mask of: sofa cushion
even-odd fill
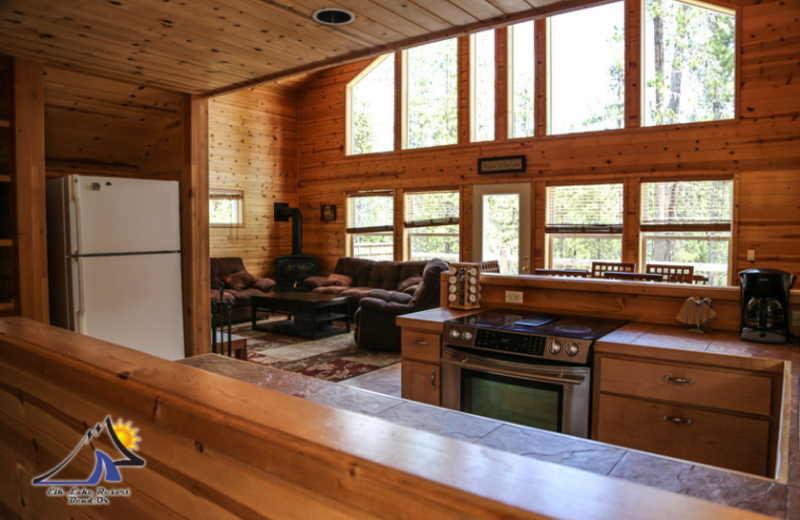
[[[372,267],[371,274],[367,286],[374,288],[379,288],[387,290],[395,290],[398,284],[402,262],[386,261],[377,261]]]
[[[348,257],[340,257],[333,272],[336,274],[343,274],[349,276],[354,279],[354,285],[361,286],[367,285],[369,280],[371,270],[375,261],[367,259]]]
[[[223,277],[222,278],[226,286],[235,291],[240,291],[250,286],[254,282],[256,281],[256,278],[245,270],[242,270]]]
[[[427,265],[428,261],[409,261],[401,263],[400,273],[399,278],[399,283],[409,278],[417,277],[421,278],[426,265]]]
[[[416,276],[407,278],[399,282],[396,289],[401,292],[406,292],[410,287],[415,287],[422,282],[422,276]]]
[[[349,287],[353,285],[354,279],[348,275],[340,274],[331,274],[322,284],[322,286],[332,286]]]
[[[338,286],[323,286],[315,288],[311,291],[315,293],[326,294],[330,294],[337,295],[348,289],[348,287]]]
[[[347,296],[352,298],[355,300],[359,300],[367,295],[371,291],[375,288],[371,287],[356,287],[354,288],[348,288],[340,293],[342,297],[343,296]]]
[[[211,302],[215,302],[220,300],[220,294],[218,290],[214,290],[212,291],[211,292]],[[222,299],[226,301],[235,299],[234,295],[232,293],[228,291],[224,291],[223,293],[223,297]]]
[[[423,282],[414,293],[411,305],[421,310],[426,310],[431,302],[428,300],[434,295],[438,295],[438,291],[441,281],[441,272],[449,270],[449,264],[441,259],[432,259],[425,268],[423,275]],[[438,302],[432,302],[434,307],[438,307]]]
[[[222,258],[210,258],[210,273],[211,289],[219,289],[219,287],[222,282],[222,277],[241,271],[246,270],[241,257],[224,257]]]
[[[271,292],[272,288],[276,287],[276,282],[269,278],[258,278],[252,283],[252,287],[266,293]]]
[[[237,304],[243,301],[250,301],[252,296],[263,296],[267,294],[255,288],[247,288],[240,290],[232,290],[228,292],[233,295]]]

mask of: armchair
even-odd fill
[[[354,336],[358,347],[373,351],[401,351],[401,329],[396,324],[396,316],[439,307],[440,286],[441,272],[449,269],[448,263],[439,259],[432,259],[426,266],[423,272],[422,280],[413,295],[377,289],[368,292],[360,302],[360,306],[355,315],[356,330]]]

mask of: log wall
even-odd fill
[[[210,100],[210,141],[209,188],[242,190],[244,197],[244,224],[236,227],[210,227],[210,257],[242,257],[249,272],[258,276],[268,276],[274,274],[275,255],[291,254],[291,222],[274,222],[274,202],[287,202],[294,208],[297,203],[296,185],[297,181],[297,97],[290,92],[263,87],[242,91]]]
[[[386,188],[419,188],[495,182],[532,181],[534,194],[533,215],[541,215],[546,182],[624,180],[634,186],[643,179],[720,176],[739,177],[738,235],[734,237],[734,272],[753,267],[773,267],[800,274],[800,151],[797,143],[800,138],[800,87],[791,80],[800,72],[800,3],[773,1],[741,6],[740,29],[740,79],[738,119],[730,121],[638,129],[638,120],[628,120],[625,130],[520,139],[356,156],[345,155],[345,110],[346,84],[370,62],[361,62],[319,72],[300,100],[298,118],[298,191],[300,206],[307,218],[305,242],[307,252],[319,255],[322,269],[332,270],[337,258],[345,254],[344,218],[331,223],[319,223],[319,203],[336,204],[338,215],[345,215],[345,192]],[[477,158],[525,154],[529,168],[526,174],[481,176],[477,175]],[[534,217],[534,267],[544,267],[544,225]],[[746,262],[747,249],[756,250],[756,263]],[[636,243],[628,244],[626,256],[635,255]]]

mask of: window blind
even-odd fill
[[[646,231],[666,231],[690,229],[701,229],[711,231],[731,231],[732,214],[733,184],[731,180],[707,181],[644,182],[641,187],[641,230]]]
[[[394,204],[392,192],[371,192],[347,195],[347,224],[346,233],[354,234],[374,233],[392,231],[394,218]]]
[[[209,200],[240,200],[244,198],[242,192],[234,191],[229,191],[213,190],[209,192]]]
[[[458,225],[460,212],[460,195],[458,191],[437,191],[433,192],[414,192],[405,194],[405,213],[404,224],[406,228],[413,228],[452,225]]]
[[[547,187],[546,194],[546,223],[545,228],[547,233],[565,233],[569,234],[588,233],[592,234],[599,233],[618,234],[622,232],[623,214],[623,185],[619,183],[605,184],[554,186]]]

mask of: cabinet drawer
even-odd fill
[[[439,363],[441,358],[441,351],[440,346],[441,336],[437,334],[403,329],[401,339],[401,354],[403,358],[408,358]]]
[[[769,420],[758,419],[695,409],[687,406],[663,404],[618,396],[600,395],[597,440],[625,447],[764,476],[767,472],[769,447]],[[691,419],[691,424],[677,423],[664,419],[664,416]]]
[[[767,376],[734,373],[685,365],[664,363],[650,363],[609,358],[604,357],[601,362],[600,377],[600,391],[655,399],[766,416],[770,415],[772,379]],[[693,380],[691,384],[665,380],[668,375],[670,379]]]

